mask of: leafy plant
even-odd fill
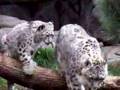
[[[114,76],[120,76],[120,67],[117,67],[117,68],[110,65],[109,65],[108,69],[109,73],[110,74]]]
[[[43,48],[41,49],[42,48],[38,49],[38,50],[35,55],[34,58],[34,59],[37,63],[39,66],[50,68],[55,70],[59,69],[58,68],[57,60],[55,58],[54,49],[52,48]]]
[[[99,19],[101,22],[103,27],[108,34],[113,38],[114,42],[120,42],[120,0],[95,0],[96,7],[99,9],[100,15]]]
[[[7,86],[7,81],[1,77],[0,78],[0,90],[6,90]]]

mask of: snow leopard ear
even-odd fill
[[[45,24],[45,22],[34,20],[36,21],[31,21],[29,22],[30,28],[33,32],[39,32],[45,29],[46,22]]]

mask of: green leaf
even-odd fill
[[[58,69],[57,59],[56,61],[55,57],[54,50],[53,48],[42,48],[38,49],[38,50],[35,55],[34,58],[34,59],[37,63],[38,65],[43,67],[50,68],[56,70]]]

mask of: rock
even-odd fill
[[[120,45],[115,45],[117,46],[113,46],[103,47],[102,50],[106,59],[108,60],[108,64],[112,65],[112,66],[116,67],[120,66]]]
[[[13,29],[11,28],[0,28],[0,40],[4,34],[8,33]]]
[[[0,15],[0,27],[11,27],[11,28],[16,25],[20,23],[27,22],[25,20],[21,20],[15,17],[4,15]]]
[[[92,1],[88,0],[54,0],[56,1],[48,2],[50,3],[45,5],[41,8],[39,9],[38,10],[34,18],[37,19],[39,19],[45,21],[53,21],[55,26],[55,30],[59,30],[60,28],[61,27],[66,24],[75,23],[81,25],[90,35],[95,37],[99,40],[105,44],[103,45],[109,45],[114,44],[112,40],[112,39],[113,38],[106,34],[106,33],[101,26],[101,25],[97,17],[96,16],[98,15],[95,15],[96,10],[95,8],[94,10],[94,3]],[[98,13],[96,13],[96,14],[100,14]]]
[[[56,2],[55,0],[53,1],[51,2],[50,0],[49,3],[50,4],[44,5],[42,8],[40,3],[40,5],[35,15],[34,16],[35,21],[36,19],[44,21],[50,21],[54,22],[55,27],[54,25],[55,29],[55,30],[59,30],[60,26],[59,17],[58,12],[55,10],[58,8],[55,7],[56,5],[55,6]]]
[[[99,23],[97,16],[98,18],[100,14],[98,13],[102,13],[97,8],[93,8],[95,7],[95,1],[93,4],[92,0],[54,0],[51,1],[47,0],[47,3],[44,3],[44,4],[40,2],[36,4],[37,3],[24,4],[23,2],[23,5],[19,4],[19,5],[12,4],[8,5],[8,4],[0,6],[0,14],[2,14],[17,17],[20,19],[29,20],[36,20],[36,19],[44,21],[50,21],[54,22],[55,28],[56,31],[60,29],[63,25],[67,24],[74,23],[81,25],[90,35],[95,37],[100,41],[104,43],[104,45],[110,45],[114,44],[114,41],[112,41],[113,37],[108,36],[101,26],[100,21]],[[34,7],[29,7],[27,6],[31,5]],[[94,1],[96,0],[93,0]]]

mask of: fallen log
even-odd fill
[[[36,90],[49,90],[47,89],[52,90],[67,90],[67,85],[66,87],[65,79],[61,77],[60,76],[57,72],[58,71],[54,71],[50,69],[40,67],[36,67],[36,69],[33,75],[29,76],[24,74],[21,69],[22,66],[19,61],[13,59],[0,54],[0,76],[10,81],[21,85],[26,87],[35,89]],[[116,76],[108,76],[105,81],[105,86],[101,89],[104,90],[120,90],[120,77]]]

